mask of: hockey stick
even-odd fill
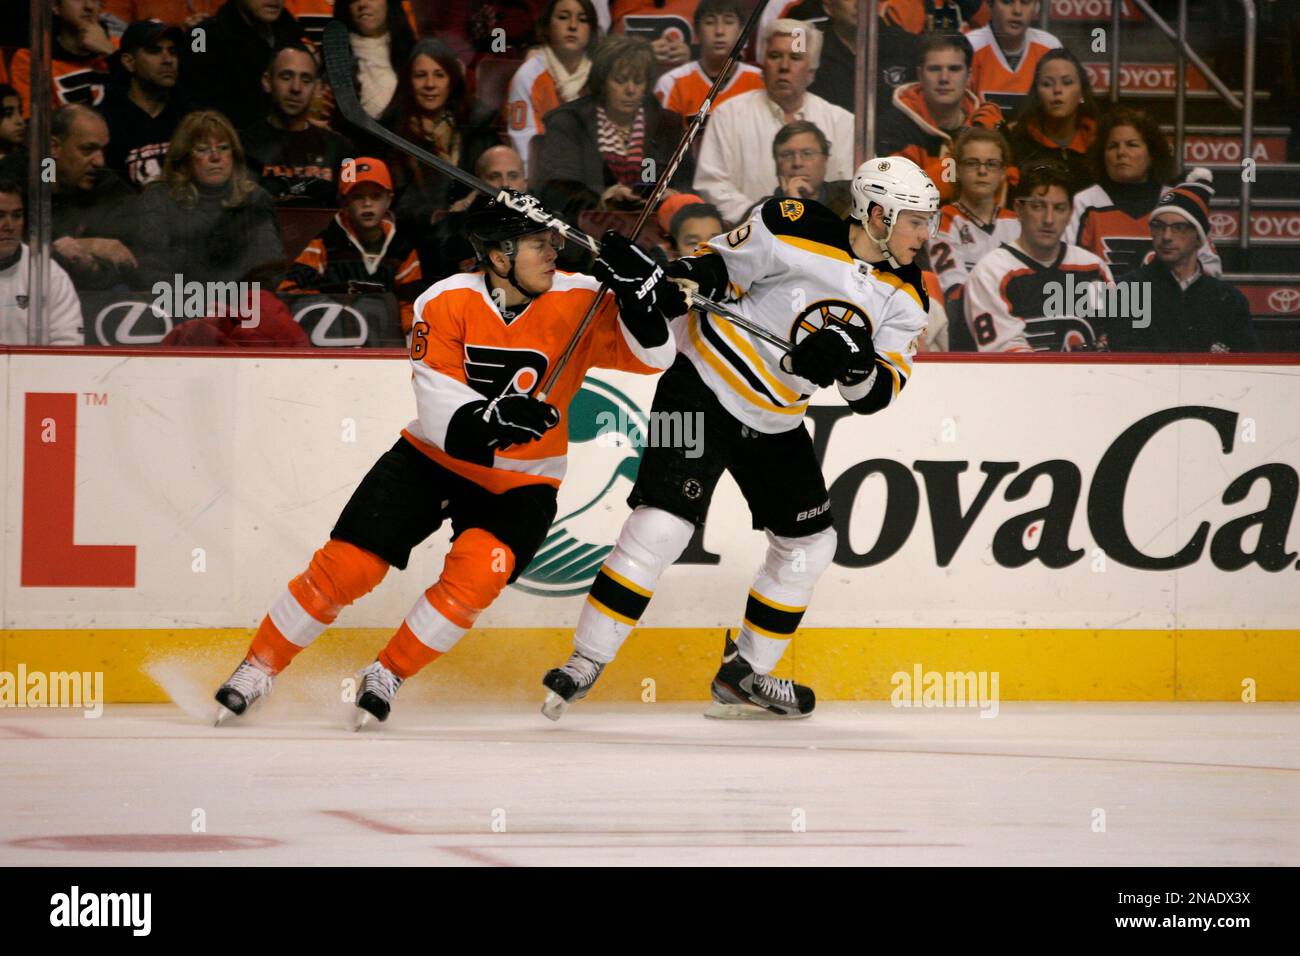
[[[717,76],[658,179],[650,196],[646,199],[629,238],[634,242],[660,199],[711,109],[714,97],[719,93],[739,59],[743,49],[766,4],[756,0],[755,5]],[[596,295],[557,361],[547,374],[539,391],[539,397],[545,397],[567,365],[578,343],[589,327],[608,286],[603,282]],[[765,331],[760,337],[787,350],[791,346]],[[756,334],[757,326],[746,323],[735,323]],[[692,293],[689,298],[693,304],[696,297]]]
[[[340,113],[350,123],[368,134],[475,191],[491,197],[547,228],[555,230],[567,241],[571,240],[598,256],[601,247],[597,241],[544,209],[535,197],[493,187],[478,177],[440,158],[381,125],[366,113],[357,96],[354,80],[353,63],[348,28],[338,21],[332,21],[325,26],[323,38],[323,63]],[[788,343],[725,306],[693,293],[690,297],[693,306],[709,310],[781,349],[789,350]],[[566,354],[571,354],[575,339]]]

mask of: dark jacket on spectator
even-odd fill
[[[593,208],[602,193],[618,181],[607,165],[597,145],[597,99],[589,95],[574,100],[547,113],[543,120],[546,131],[542,138],[537,169],[530,178],[533,182],[555,205],[571,211],[582,208]],[[683,133],[683,118],[675,112],[664,109],[653,95],[644,97],[645,123],[644,157],[653,160],[656,174],[664,170]],[[694,176],[693,162],[689,150],[670,181],[673,188],[689,189]],[[654,182],[644,184],[647,195]]]
[[[53,193],[51,201],[51,240],[57,240],[64,237],[117,239],[139,256],[136,225],[148,221],[139,219],[134,191],[113,170],[100,170],[92,189]],[[110,289],[116,286],[133,287],[137,278],[135,270],[100,263],[91,269],[80,268],[56,254],[54,258],[69,274],[78,290]]]
[[[140,196],[136,216],[143,225],[137,252],[144,289],[149,289],[159,280],[171,284],[178,273],[184,281],[211,282],[242,281],[251,273],[273,265],[283,265],[284,251],[270,195],[260,187],[255,187],[244,205],[232,209],[222,205],[229,188],[216,191],[199,188],[197,203],[184,208],[172,196],[166,184],[156,182]]]
[[[1110,323],[1109,342],[1112,351],[1142,351],[1161,352],[1258,351],[1259,345],[1252,323],[1248,301],[1236,287],[1220,279],[1201,273],[1184,291],[1167,267],[1156,260],[1117,279],[1117,290],[1130,286],[1130,303],[1139,283],[1149,283],[1149,324],[1146,328],[1133,328],[1133,320],[1113,318]]]
[[[261,84],[261,76],[276,45],[305,39],[304,34],[296,19],[285,9],[265,34],[245,20],[235,0],[228,0],[214,16],[200,23],[191,33],[182,50],[181,76],[190,98],[196,106],[215,109],[224,113],[237,130],[248,126],[266,112],[266,97]],[[204,31],[205,52],[194,51],[195,35],[198,30]]]
[[[1080,117],[1077,122],[1074,140],[1063,148],[1045,135],[1032,120],[1019,121],[1008,130],[1007,137],[1011,146],[1015,165],[1022,170],[1046,161],[1055,161],[1065,166],[1071,183],[1071,193],[1077,193],[1097,181],[1087,155],[1096,135],[1096,123],[1088,117]]]
[[[431,229],[431,220],[434,212],[444,210],[469,192],[468,188],[446,176],[394,150],[387,150],[386,160],[393,175],[396,198],[394,212],[399,225],[417,242],[422,242]],[[494,116],[490,110],[479,107],[472,110],[469,122],[460,129],[461,141],[457,167],[472,173],[481,153],[502,142],[492,127]],[[398,130],[401,135],[410,138],[409,132]]]
[[[343,160],[360,155],[350,141],[338,133],[310,124],[304,130],[292,131],[274,127],[265,117],[239,132],[249,170],[280,205],[293,205],[303,207],[329,208],[338,207],[338,184]]]
[[[856,53],[841,40],[829,20],[822,24],[823,43],[820,60],[813,82],[808,86],[808,91],[852,113],[855,109],[857,65]]]

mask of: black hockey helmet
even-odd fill
[[[486,205],[468,214],[465,229],[479,261],[486,264],[488,253],[492,248],[499,248],[513,260],[516,249],[515,240],[534,233],[547,231],[547,227],[511,208],[498,200],[492,199]]]

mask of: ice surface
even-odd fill
[[[979,718],[975,710],[895,709],[885,703],[823,704],[809,721],[721,722],[702,718],[703,704],[576,704],[557,725],[539,715],[540,698],[512,705],[441,705],[398,697],[392,719],[357,735],[347,730],[336,683],[270,700],[263,711],[217,729],[211,726],[211,690],[176,673],[157,674],[178,705],[109,705],[100,719],[84,719],[79,711],[0,710],[0,865],[360,864],[461,865],[608,864],[870,864],[1300,864],[1300,704],[1003,704],[996,719]]]

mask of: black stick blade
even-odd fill
[[[364,121],[369,119],[361,105],[356,93],[354,64],[348,28],[341,22],[333,20],[326,24],[323,35],[323,58],[324,68],[334,95],[335,101],[343,117],[355,125],[367,125]]]

